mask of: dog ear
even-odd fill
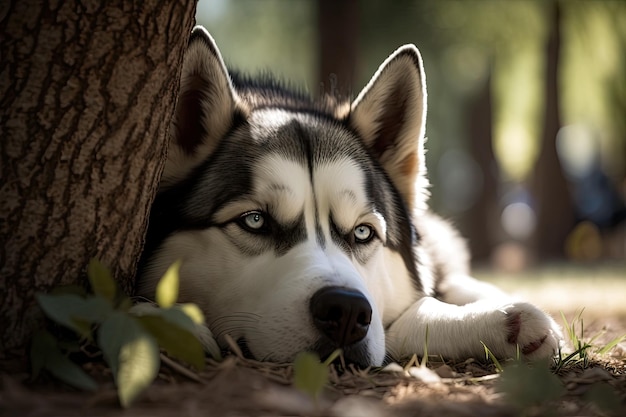
[[[409,209],[426,207],[428,183],[424,158],[424,136],[426,116],[426,92],[425,77],[420,53],[414,45],[405,45],[392,53],[379,68],[370,81],[353,102],[351,111],[348,117],[349,125],[359,133],[366,145],[381,164],[403,197]]]
[[[161,182],[161,187],[167,187],[185,178],[188,173],[196,167],[214,151],[219,141],[232,125],[235,116],[241,109],[238,98],[220,53],[212,37],[202,26],[196,26],[192,31],[183,61],[179,94],[174,117],[170,130],[170,141],[167,160]]]

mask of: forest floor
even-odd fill
[[[189,417],[215,415],[234,416],[500,416],[626,416],[626,339],[605,355],[592,353],[618,336],[626,335],[626,268],[622,265],[606,267],[547,267],[528,272],[507,274],[479,271],[476,276],[495,283],[510,292],[536,304],[552,314],[560,324],[562,312],[569,323],[576,322],[578,337],[587,341],[600,334],[592,343],[587,363],[573,359],[556,372],[549,372],[546,364],[531,366],[503,362],[501,373],[495,364],[476,358],[460,363],[449,363],[430,357],[425,370],[413,363],[405,364],[394,372],[377,370],[351,370],[341,373],[331,366],[328,385],[316,400],[293,387],[293,366],[262,363],[245,359],[234,352],[220,362],[210,361],[202,372],[191,372],[171,361],[165,361],[157,381],[128,409],[121,409],[118,404],[110,371],[99,363],[86,364],[86,369],[102,383],[96,394],[78,392],[52,382],[32,384],[25,382],[28,376],[0,374],[0,416],[172,416]],[[582,323],[576,319],[583,308]]]

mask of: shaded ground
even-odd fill
[[[352,370],[339,375],[333,367],[330,376],[331,383],[317,403],[291,386],[293,371],[291,366],[260,363],[241,358],[235,352],[220,363],[211,361],[204,371],[195,374],[166,359],[158,380],[129,411],[119,409],[110,372],[100,364],[89,364],[88,371],[103,383],[96,394],[79,393],[51,382],[30,386],[22,384],[28,375],[1,375],[0,416],[205,416],[209,415],[298,416],[480,416],[553,415],[575,416],[626,415],[626,344],[622,343],[609,355],[593,359],[587,368],[575,363],[558,373],[566,392],[557,400],[536,407],[526,403],[522,413],[502,391],[503,374],[497,373],[494,365],[472,360],[461,363],[441,363],[431,359],[427,365],[433,372],[418,371],[408,363],[401,372],[361,371]],[[606,331],[595,343],[602,345],[616,336],[626,334],[626,273],[618,269],[580,272],[557,270],[527,275],[493,276],[487,273],[480,275],[506,288],[514,287],[524,298],[534,301],[557,316],[561,309],[570,321],[578,309],[585,307],[585,335],[592,336],[602,331]],[[538,382],[520,380],[520,387]],[[597,404],[614,407],[611,411],[603,410]]]

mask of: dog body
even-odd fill
[[[192,33],[183,66],[179,99],[172,128],[170,149],[160,189],[153,206],[144,256],[141,265],[138,294],[153,299],[157,281],[174,261],[182,259],[180,301],[198,303],[206,318],[203,339],[208,348],[216,342],[225,347],[225,334],[242,343],[255,359],[283,362],[292,360],[299,351],[312,350],[324,356],[341,347],[347,360],[360,366],[381,365],[385,360],[423,354],[428,336],[428,352],[455,359],[484,355],[483,341],[498,357],[514,357],[518,350],[529,359],[553,355],[561,338],[558,327],[551,318],[531,304],[513,301],[495,287],[470,278],[466,246],[453,229],[427,209],[427,183],[424,159],[424,134],[426,110],[426,88],[421,56],[412,44],[398,49],[385,62],[352,104],[328,96],[316,101],[285,88],[271,78],[252,80],[228,72],[212,37],[199,26]]]

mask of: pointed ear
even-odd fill
[[[214,151],[221,138],[230,128],[237,113],[242,111],[241,106],[220,53],[212,37],[202,26],[196,26],[191,33],[188,48],[184,56],[180,84],[180,89],[174,117],[170,130],[170,141],[167,160],[161,182],[161,187],[167,187],[185,178],[188,173],[196,167]]]
[[[353,102],[351,112],[348,118],[351,127],[357,131],[374,156],[378,158],[381,164],[403,197],[409,209],[424,207],[427,199],[427,191],[428,183],[424,158],[424,137],[426,114],[426,92],[425,77],[420,53],[414,45],[405,45],[394,52],[381,66],[367,85]]]

